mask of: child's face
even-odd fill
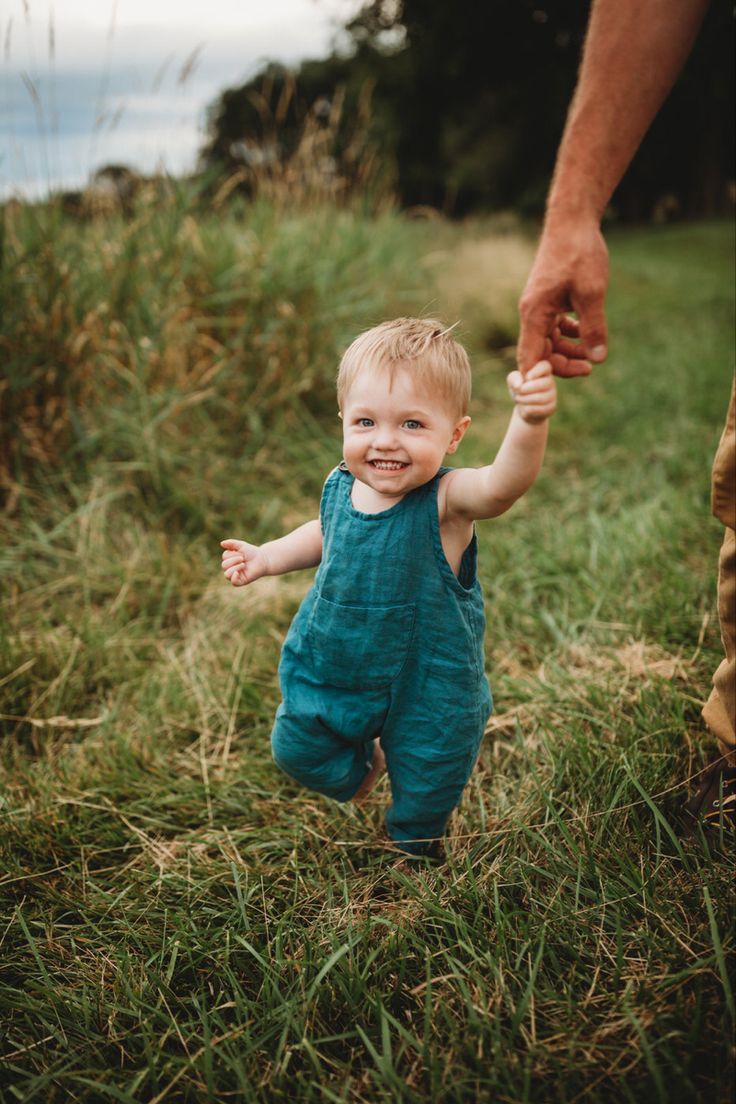
[[[392,498],[403,495],[432,479],[439,469],[446,454],[454,452],[470,422],[470,417],[456,418],[444,398],[416,385],[411,372],[397,367],[392,378],[386,370],[370,368],[359,372],[345,398],[341,415],[343,423],[344,459],[351,473],[378,493]]]

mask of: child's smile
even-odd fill
[[[408,462],[404,462],[392,460],[373,459],[368,461],[369,464],[377,470],[384,471],[400,471],[408,466]]]

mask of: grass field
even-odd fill
[[[611,358],[590,380],[562,382],[544,475],[511,513],[480,528],[481,574],[487,600],[487,663],[496,705],[477,768],[451,824],[445,864],[401,871],[380,836],[387,780],[366,809],[339,806],[298,789],[271,764],[268,744],[280,641],[311,579],[308,571],[234,591],[220,578],[218,541],[229,534],[261,542],[315,515],[322,480],[341,455],[332,381],[340,349],[364,325],[404,312],[461,316],[474,363],[473,424],[456,462],[475,465],[491,458],[510,411],[504,378],[512,362],[513,302],[532,247],[522,233],[498,222],[461,225],[324,211],[280,219],[265,204],[208,216],[177,196],[124,222],[78,223],[7,207],[0,244],[4,437],[0,451],[7,507],[0,516],[3,616],[0,628],[0,1097],[1,1101],[183,1101],[426,1102],[727,1101],[733,1090],[733,897],[731,861],[679,841],[675,829],[687,777],[704,767],[712,750],[698,717],[719,652],[714,581],[720,529],[709,513],[709,469],[726,407],[733,352],[733,230],[723,223],[612,232]]]

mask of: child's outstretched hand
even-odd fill
[[[531,368],[524,377],[519,371],[512,371],[507,377],[507,384],[521,416],[527,422],[533,424],[543,422],[553,414],[556,408],[556,388],[551,365],[548,361],[540,361]]]
[[[233,586],[243,586],[251,583],[268,573],[268,561],[261,548],[240,540],[232,539],[227,539],[220,542],[221,546],[224,550],[222,554],[222,569],[225,576]]]

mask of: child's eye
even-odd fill
[[[372,419],[365,417],[358,419],[357,424],[361,427],[367,428],[373,426],[374,423]]]
[[[417,420],[412,419],[408,419],[404,421],[404,426],[408,429],[413,430],[417,429],[422,428],[422,423]]]

